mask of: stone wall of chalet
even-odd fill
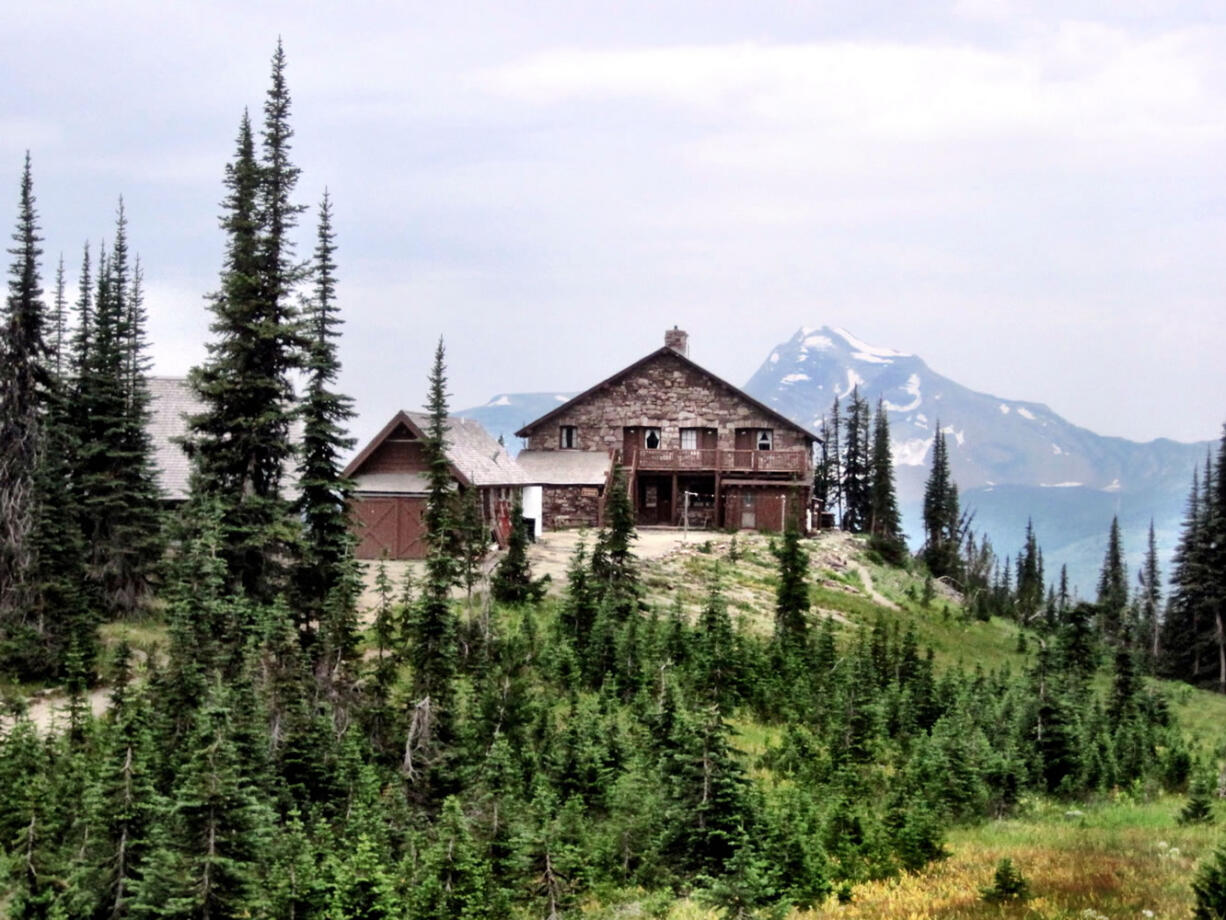
[[[582,527],[597,528],[599,524],[601,489],[590,486],[570,486],[546,485],[542,491],[542,523],[545,529],[560,529]]]
[[[622,450],[625,426],[660,427],[663,449],[679,448],[681,428],[715,428],[718,433],[718,448],[734,448],[736,429],[757,428],[774,430],[774,450],[806,447],[806,441],[801,433],[766,415],[738,394],[721,385],[669,353],[664,353],[593,394],[531,432],[527,445],[532,449],[558,449],[561,426],[575,426],[577,437],[576,449],[592,451]]]

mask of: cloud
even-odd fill
[[[918,44],[875,41],[837,41],[802,44],[743,43],[607,50],[555,49],[477,73],[475,80],[488,91],[537,106],[629,99],[673,107],[710,120],[713,129],[731,118],[736,124],[814,129],[828,135],[849,133],[884,140],[930,143],[979,137],[1100,133],[1119,139],[1194,135],[1203,128],[1214,54],[1205,29],[1189,29],[1144,37],[1098,24],[1067,22],[1018,44],[999,49],[949,42]]]

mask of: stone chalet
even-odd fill
[[[638,525],[682,525],[702,527],[779,531],[792,519],[808,530],[812,522],[813,449],[818,437],[690,360],[687,333],[675,328],[666,332],[664,346],[616,373],[516,432],[527,443],[516,459],[530,483],[541,486],[541,515],[545,529],[600,525],[615,463],[623,466]]]

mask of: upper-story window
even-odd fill
[[[653,427],[644,428],[644,444],[645,448],[653,450],[659,448],[661,443],[661,433],[659,428]]]
[[[699,429],[695,428],[682,428],[680,431],[680,445],[682,449],[689,450],[693,450],[698,449],[699,443]]]
[[[560,426],[559,433],[559,447],[563,449],[572,449],[577,447],[577,427],[570,425]]]
[[[768,451],[773,449],[773,430],[769,429],[759,429],[757,433],[756,445],[758,450],[763,451]]]

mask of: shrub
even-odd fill
[[[1194,920],[1226,920],[1226,847],[1217,850],[1211,859],[1202,864],[1192,885],[1195,901],[1193,914]]]
[[[1029,886],[1019,870],[1015,868],[1010,858],[1006,857],[1000,860],[995,871],[993,886],[981,890],[981,896],[984,901],[997,904],[1025,902],[1029,897]]]

